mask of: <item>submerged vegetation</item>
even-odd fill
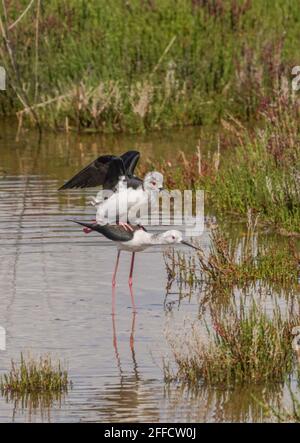
[[[193,385],[204,383],[211,385],[218,385],[229,386],[239,383],[269,383],[284,382],[286,376],[292,374],[294,354],[291,344],[292,336],[291,332],[294,326],[299,324],[300,316],[291,314],[289,318],[284,319],[278,307],[274,308],[270,315],[265,309],[253,302],[246,310],[242,300],[240,306],[232,304],[224,316],[223,310],[211,309],[212,328],[208,328],[208,343],[194,324],[191,335],[182,344],[181,340],[170,340],[177,368],[176,375],[172,374],[166,366],[165,373],[166,381],[176,380]]]
[[[170,383],[175,381],[194,389],[200,386],[223,388],[227,389],[240,386],[272,386],[277,383],[284,386],[287,378],[298,378],[299,351],[293,346],[294,335],[300,323],[299,295],[299,259],[294,245],[286,239],[278,245],[268,241],[266,246],[257,231],[258,217],[254,218],[248,212],[248,226],[245,234],[236,240],[231,239],[216,225],[212,226],[210,241],[207,248],[193,253],[173,252],[165,252],[165,259],[169,280],[168,291],[175,279],[180,289],[188,287],[196,294],[198,290],[199,305],[203,310],[199,312],[199,318],[190,325],[186,326],[183,331],[169,332],[167,336],[173,355],[173,362],[164,365],[165,381]],[[277,294],[282,293],[286,300],[279,304]],[[261,406],[267,417],[267,405]]]
[[[1,7],[1,29],[2,39],[0,45],[1,64],[5,67],[8,77],[7,92],[0,95],[0,110],[2,115],[18,113],[20,125],[29,120],[47,128],[111,132],[120,131],[137,131],[216,122],[229,114],[248,120],[259,115],[261,107],[274,98],[276,89],[284,78],[289,78],[293,65],[298,64],[299,18],[300,6],[297,0],[262,1],[258,0],[187,0],[183,1],[165,0],[91,0],[71,0],[67,2],[56,0],[49,2],[18,0],[12,1],[4,0]]]
[[[19,364],[13,361],[11,363],[11,369],[9,373],[1,376],[0,383],[0,388],[2,395],[12,395],[41,394],[62,393],[67,392],[68,388],[72,385],[69,380],[67,371],[63,369],[60,362],[53,364],[49,356],[42,357],[38,360],[31,358],[25,359],[22,353]]]
[[[299,390],[299,385],[295,395],[292,389],[290,382],[288,386],[289,393],[291,406],[289,408],[285,407],[275,408],[264,402],[259,401],[254,397],[257,402],[263,407],[267,415],[274,417],[279,422],[293,422],[300,423],[300,403],[299,396],[300,392]]]

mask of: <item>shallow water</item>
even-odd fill
[[[37,408],[0,397],[0,421],[81,421],[86,422],[107,421],[111,422],[126,421],[175,422],[192,421],[255,421],[263,419],[261,407],[254,403],[249,390],[224,391],[202,388],[195,394],[172,385],[166,389],[163,378],[163,357],[170,355],[169,346],[165,338],[165,329],[176,329],[196,319],[199,311],[197,297],[186,298],[177,306],[178,294],[169,295],[175,303],[172,309],[166,309],[165,301],[167,277],[161,250],[153,248],[137,256],[134,278],[134,291],[138,313],[132,313],[129,289],[127,283],[131,254],[122,253],[116,291],[117,301],[117,314],[115,318],[111,316],[111,277],[116,251],[112,244],[96,234],[84,235],[80,229],[66,220],[71,217],[88,219],[94,215],[94,209],[87,205],[88,196],[95,192],[75,191],[60,193],[56,189],[76,171],[101,153],[121,152],[133,147],[153,156],[182,149],[193,150],[201,131],[194,130],[135,137],[45,135],[39,144],[36,134],[30,132],[21,134],[20,141],[16,142],[14,126],[4,125],[1,132],[0,147],[0,294],[1,300],[0,325],[6,329],[7,338],[6,351],[0,351],[0,369],[2,373],[9,370],[11,358],[18,360],[21,352],[37,356],[48,353],[66,363],[74,387],[68,394],[48,407]],[[275,400],[282,395],[282,387],[273,387],[267,395]],[[206,231],[202,238],[202,245],[208,244],[208,236]]]

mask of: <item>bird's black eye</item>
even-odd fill
[[[155,183],[157,182],[153,181],[150,183],[154,186],[157,184]]]
[[[172,239],[175,240],[175,236],[172,236]]]

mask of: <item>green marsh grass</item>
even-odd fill
[[[297,0],[265,0],[226,0],[221,2],[193,0],[176,1],[172,0],[89,0],[34,2],[22,19],[17,20],[28,5],[26,0],[4,1],[1,10],[3,29],[0,47],[1,63],[6,69],[10,80],[6,93],[0,95],[0,113],[6,115],[18,113],[20,125],[37,119],[41,126],[62,130],[100,131],[104,132],[139,131],[216,122],[230,113],[244,120],[258,116],[261,105],[274,98],[274,90],[283,79],[289,77],[292,66],[298,64],[298,53],[300,4]]]
[[[11,368],[9,372],[1,376],[0,381],[0,388],[2,395],[9,395],[42,394],[65,393],[72,384],[69,379],[67,370],[63,369],[60,362],[54,364],[49,356],[41,357],[37,360],[30,357],[25,359],[22,353],[21,355],[19,364],[12,360],[11,364]]]
[[[227,218],[246,220],[249,210],[255,214],[259,214],[259,221],[261,225],[269,226],[277,232],[286,236],[300,236],[300,129],[299,125],[300,109],[300,99],[285,86],[277,91],[275,100],[263,107],[260,113],[260,124],[254,129],[249,129],[236,119],[232,117],[222,121],[224,132],[220,140],[216,137],[216,151],[203,154],[200,141],[192,156],[181,153],[171,159],[167,158],[162,161],[154,161],[152,165],[163,172],[167,187],[179,189],[203,189],[205,193],[205,200],[206,208],[213,212],[221,219]]]
[[[252,133],[245,129],[240,131],[241,143],[229,154],[216,174],[210,176],[204,185],[206,189],[208,200],[218,213],[247,215],[249,208],[259,214],[261,222],[272,225],[279,232],[286,235],[299,235],[300,217],[300,178],[299,174],[300,158],[300,142],[299,119],[300,112],[299,100],[293,100],[290,94],[287,98],[282,92],[275,102],[270,104],[270,108],[265,111],[263,118],[264,125],[262,129],[257,129]]]

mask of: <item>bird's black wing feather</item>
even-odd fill
[[[108,171],[107,170],[106,178],[103,184],[104,189],[113,189],[117,184],[120,176],[125,176],[125,167],[122,158],[118,157],[114,157],[109,164]]]
[[[137,151],[127,151],[127,152],[121,155],[122,160],[123,160],[126,172],[126,175],[131,176],[133,175],[134,171],[135,168],[138,162],[140,157],[140,153]]]
[[[122,225],[101,225],[94,223],[88,223],[75,220],[69,220],[80,225],[88,228],[97,232],[98,232],[110,240],[118,242],[124,242],[129,241],[133,239],[134,233],[137,230],[142,229],[146,230],[144,228],[137,225],[130,225],[133,231],[125,229]]]
[[[105,155],[99,157],[80,171],[69,180],[65,184],[59,188],[59,190],[94,187],[102,185],[106,189],[113,189],[117,184],[119,176],[124,175],[132,177],[135,168],[140,156],[139,151],[128,151],[119,157],[112,155]]]
[[[126,177],[127,187],[130,188],[137,189],[142,186],[143,186],[143,180],[139,179],[141,178],[135,176],[131,177]]]
[[[119,225],[105,225],[100,228],[102,228],[102,232],[101,233],[107,238],[113,241],[122,242],[124,242],[129,241],[133,239],[134,233],[139,227],[132,227],[135,231],[130,231],[125,229],[123,226]]]
[[[105,155],[99,157],[80,171],[63,185],[63,186],[58,189],[60,190],[76,188],[82,188],[93,187],[103,185],[106,179],[109,166],[112,160],[116,158],[115,156],[111,155]]]

